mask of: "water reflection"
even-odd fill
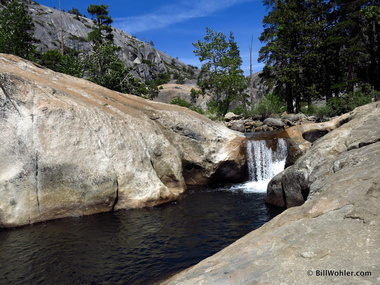
[[[192,265],[220,250],[242,236],[263,224],[281,211],[264,205],[264,193],[246,193],[240,188],[229,191],[218,189],[200,189],[194,188],[189,190],[184,199],[176,203],[155,208],[108,213],[85,217],[59,220],[14,230],[0,230],[0,284],[145,284],[149,284]]]

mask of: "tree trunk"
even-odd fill
[[[292,87],[290,83],[285,83],[286,93],[287,111],[289,113],[294,113],[293,100]]]

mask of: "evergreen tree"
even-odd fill
[[[143,95],[148,94],[152,97],[157,94],[154,88],[149,88],[143,83],[132,75],[132,68],[127,66],[117,57],[117,53],[121,49],[114,44],[111,24],[114,20],[109,16],[108,5],[101,4],[103,5],[90,5],[87,10],[93,16],[94,22],[94,26],[92,30],[88,35],[88,39],[93,43],[93,51],[87,56],[86,63],[86,68],[88,79],[98,84],[113,90],[125,93],[131,93],[137,95]]]
[[[266,63],[263,74],[266,82],[277,86],[277,93],[282,94],[287,103],[288,112],[296,111],[300,111],[302,102],[307,102],[310,107],[313,99],[324,98],[329,101],[333,97],[338,97],[343,94],[350,93],[364,84],[369,84],[377,91],[380,87],[379,69],[380,54],[379,50],[380,28],[380,9],[378,0],[354,0],[350,1],[340,0],[265,0],[264,4],[271,9],[264,19],[264,31],[259,39],[266,44],[260,51],[260,56],[259,60]]]
[[[210,91],[213,97],[211,104],[215,109],[218,115],[224,115],[227,113],[231,103],[239,98],[243,93],[246,88],[246,80],[240,67],[242,63],[239,50],[232,33],[231,32],[228,41],[222,32],[215,32],[209,28],[206,28],[206,35],[203,42],[202,40],[192,44],[196,49],[194,52],[203,63],[200,74],[198,78],[198,84],[204,93],[206,90]]]
[[[38,62],[42,65],[55,71],[60,72],[77,77],[83,77],[84,71],[84,63],[79,51],[74,50],[67,47],[63,56],[60,51],[56,50],[49,50],[42,54]]]
[[[263,74],[266,80],[270,80],[276,86],[285,93],[285,99],[287,103],[287,111],[294,112],[293,102],[297,93],[295,92],[299,68],[297,62],[299,58],[295,53],[299,51],[298,47],[300,42],[297,30],[300,26],[298,23],[300,18],[285,1],[279,0],[268,0],[263,2],[272,9],[263,21],[264,25],[264,31],[261,36],[260,41],[268,43],[260,51],[259,61],[267,62]]]
[[[124,63],[117,57],[116,52],[119,49],[113,45],[107,44],[99,44],[95,50],[87,56],[85,67],[88,79],[98,84],[113,90],[125,93],[129,93],[137,95],[142,95],[150,93],[153,94],[150,89],[146,88],[145,84],[133,76],[131,67],[126,67]]]
[[[27,12],[27,6],[22,2],[15,0],[2,0],[3,8],[0,12],[0,52],[12,54],[25,58],[30,59],[32,58],[35,52],[34,40],[33,36],[34,26],[31,18]]]
[[[109,16],[108,5],[100,4],[102,5],[95,5],[91,4],[87,10],[89,14],[93,17],[94,25],[93,29],[88,35],[88,39],[94,43],[95,45],[104,43],[106,41],[113,44],[113,37],[111,24],[113,23],[113,19]]]
[[[72,9],[68,10],[68,13],[75,15],[76,15],[76,18],[79,19],[79,16],[84,16],[80,13],[79,9],[72,7]]]

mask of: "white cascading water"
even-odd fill
[[[277,146],[276,150],[274,150],[268,146],[266,140],[251,140],[247,141],[247,156],[248,160],[249,182],[244,184],[245,191],[250,192],[266,192],[268,183],[275,175],[284,170],[287,153],[287,145],[285,140],[280,138],[277,142]]]

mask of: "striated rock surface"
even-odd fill
[[[280,206],[300,206],[290,208],[260,228],[240,239],[222,251],[164,282],[164,284],[376,284],[380,282],[380,130],[379,124],[380,101],[361,107],[346,115],[345,123],[318,140],[314,144],[293,166],[287,168],[272,184],[279,194],[274,196],[280,202]],[[285,198],[281,196],[285,191]]]
[[[57,218],[154,205],[176,199],[186,190],[186,184],[202,184],[222,179],[225,172],[229,173],[229,179],[237,180],[241,178],[245,157],[241,142],[244,137],[186,108],[149,101],[135,96],[118,93],[84,80],[53,72],[11,55],[0,54],[0,220],[0,227],[13,227]]]

